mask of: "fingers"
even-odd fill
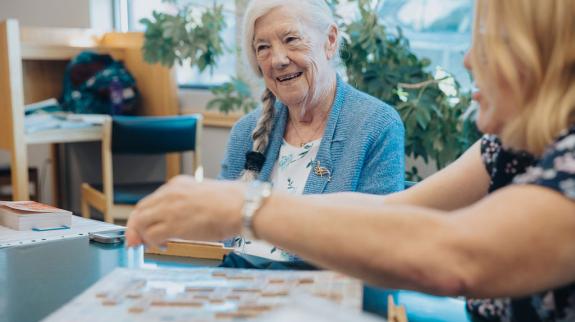
[[[128,228],[127,228],[125,233],[126,239],[126,246],[129,247],[134,247],[144,243],[143,242],[136,230],[133,228],[128,224]]]
[[[149,246],[161,246],[168,237],[168,231],[167,227],[170,225],[178,224],[170,221],[175,221],[172,215],[179,210],[174,208],[174,198],[181,199],[178,194],[182,188],[177,188],[182,184],[190,181],[190,177],[182,176],[178,176],[163,185],[151,194],[139,201],[134,210],[130,215],[128,220],[127,241],[128,246],[137,245],[143,243]]]
[[[128,226],[126,230],[126,243],[127,247],[133,247],[142,244],[153,247],[161,248],[165,245],[167,240],[171,237],[169,233],[168,225],[163,222],[155,222],[149,225],[144,225],[140,224],[138,213],[132,213],[128,222]]]
[[[175,237],[193,239],[216,240],[231,236],[241,230],[241,219],[239,215],[243,199],[243,185],[238,185],[207,180],[201,183],[196,182],[192,176],[178,176],[168,182],[153,193],[140,201],[130,216],[128,223],[127,242],[129,246],[141,243],[151,246],[162,246],[168,238]],[[221,201],[227,199],[225,203]]]
[[[148,228],[162,219],[154,214],[159,213],[155,209],[161,200],[161,195],[159,198],[155,196],[156,192],[155,192],[139,202],[128,218],[126,233],[126,245],[129,247],[136,246],[145,243],[146,239],[144,237]]]
[[[148,245],[149,238],[147,236],[149,229],[156,225],[163,224],[161,223],[167,219],[157,215],[162,212],[156,210],[157,204],[151,207],[142,207],[138,204],[135,210],[130,214],[127,225],[127,232],[126,230],[128,246],[135,246],[143,243]]]
[[[154,225],[147,227],[144,232],[139,236],[142,236],[145,245],[157,248],[164,248],[170,236],[168,226],[162,223],[159,223]]]

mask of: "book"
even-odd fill
[[[72,212],[54,207],[34,201],[15,201],[11,202],[0,202],[0,225],[19,231],[28,230],[44,230],[66,228],[71,226],[72,217]]]

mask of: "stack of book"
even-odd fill
[[[33,201],[15,201],[13,202],[0,202],[0,225],[19,231],[28,230],[44,230],[68,228],[71,226],[72,216],[72,212]]]

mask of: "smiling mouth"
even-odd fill
[[[304,73],[300,72],[295,72],[297,73],[293,73],[277,77],[276,80],[280,82],[284,82],[289,81],[295,79],[299,77]]]

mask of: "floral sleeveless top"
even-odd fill
[[[559,137],[546,151],[539,160],[526,152],[518,152],[504,148],[498,138],[492,135],[485,135],[481,140],[481,153],[482,159],[491,178],[489,193],[505,186],[513,184],[533,184],[542,186],[555,190],[575,202],[575,125],[568,130],[564,131]],[[521,298],[479,299],[468,299],[467,308],[477,321],[517,322],[521,321],[538,322],[558,322],[575,321],[575,282],[560,288]]]

